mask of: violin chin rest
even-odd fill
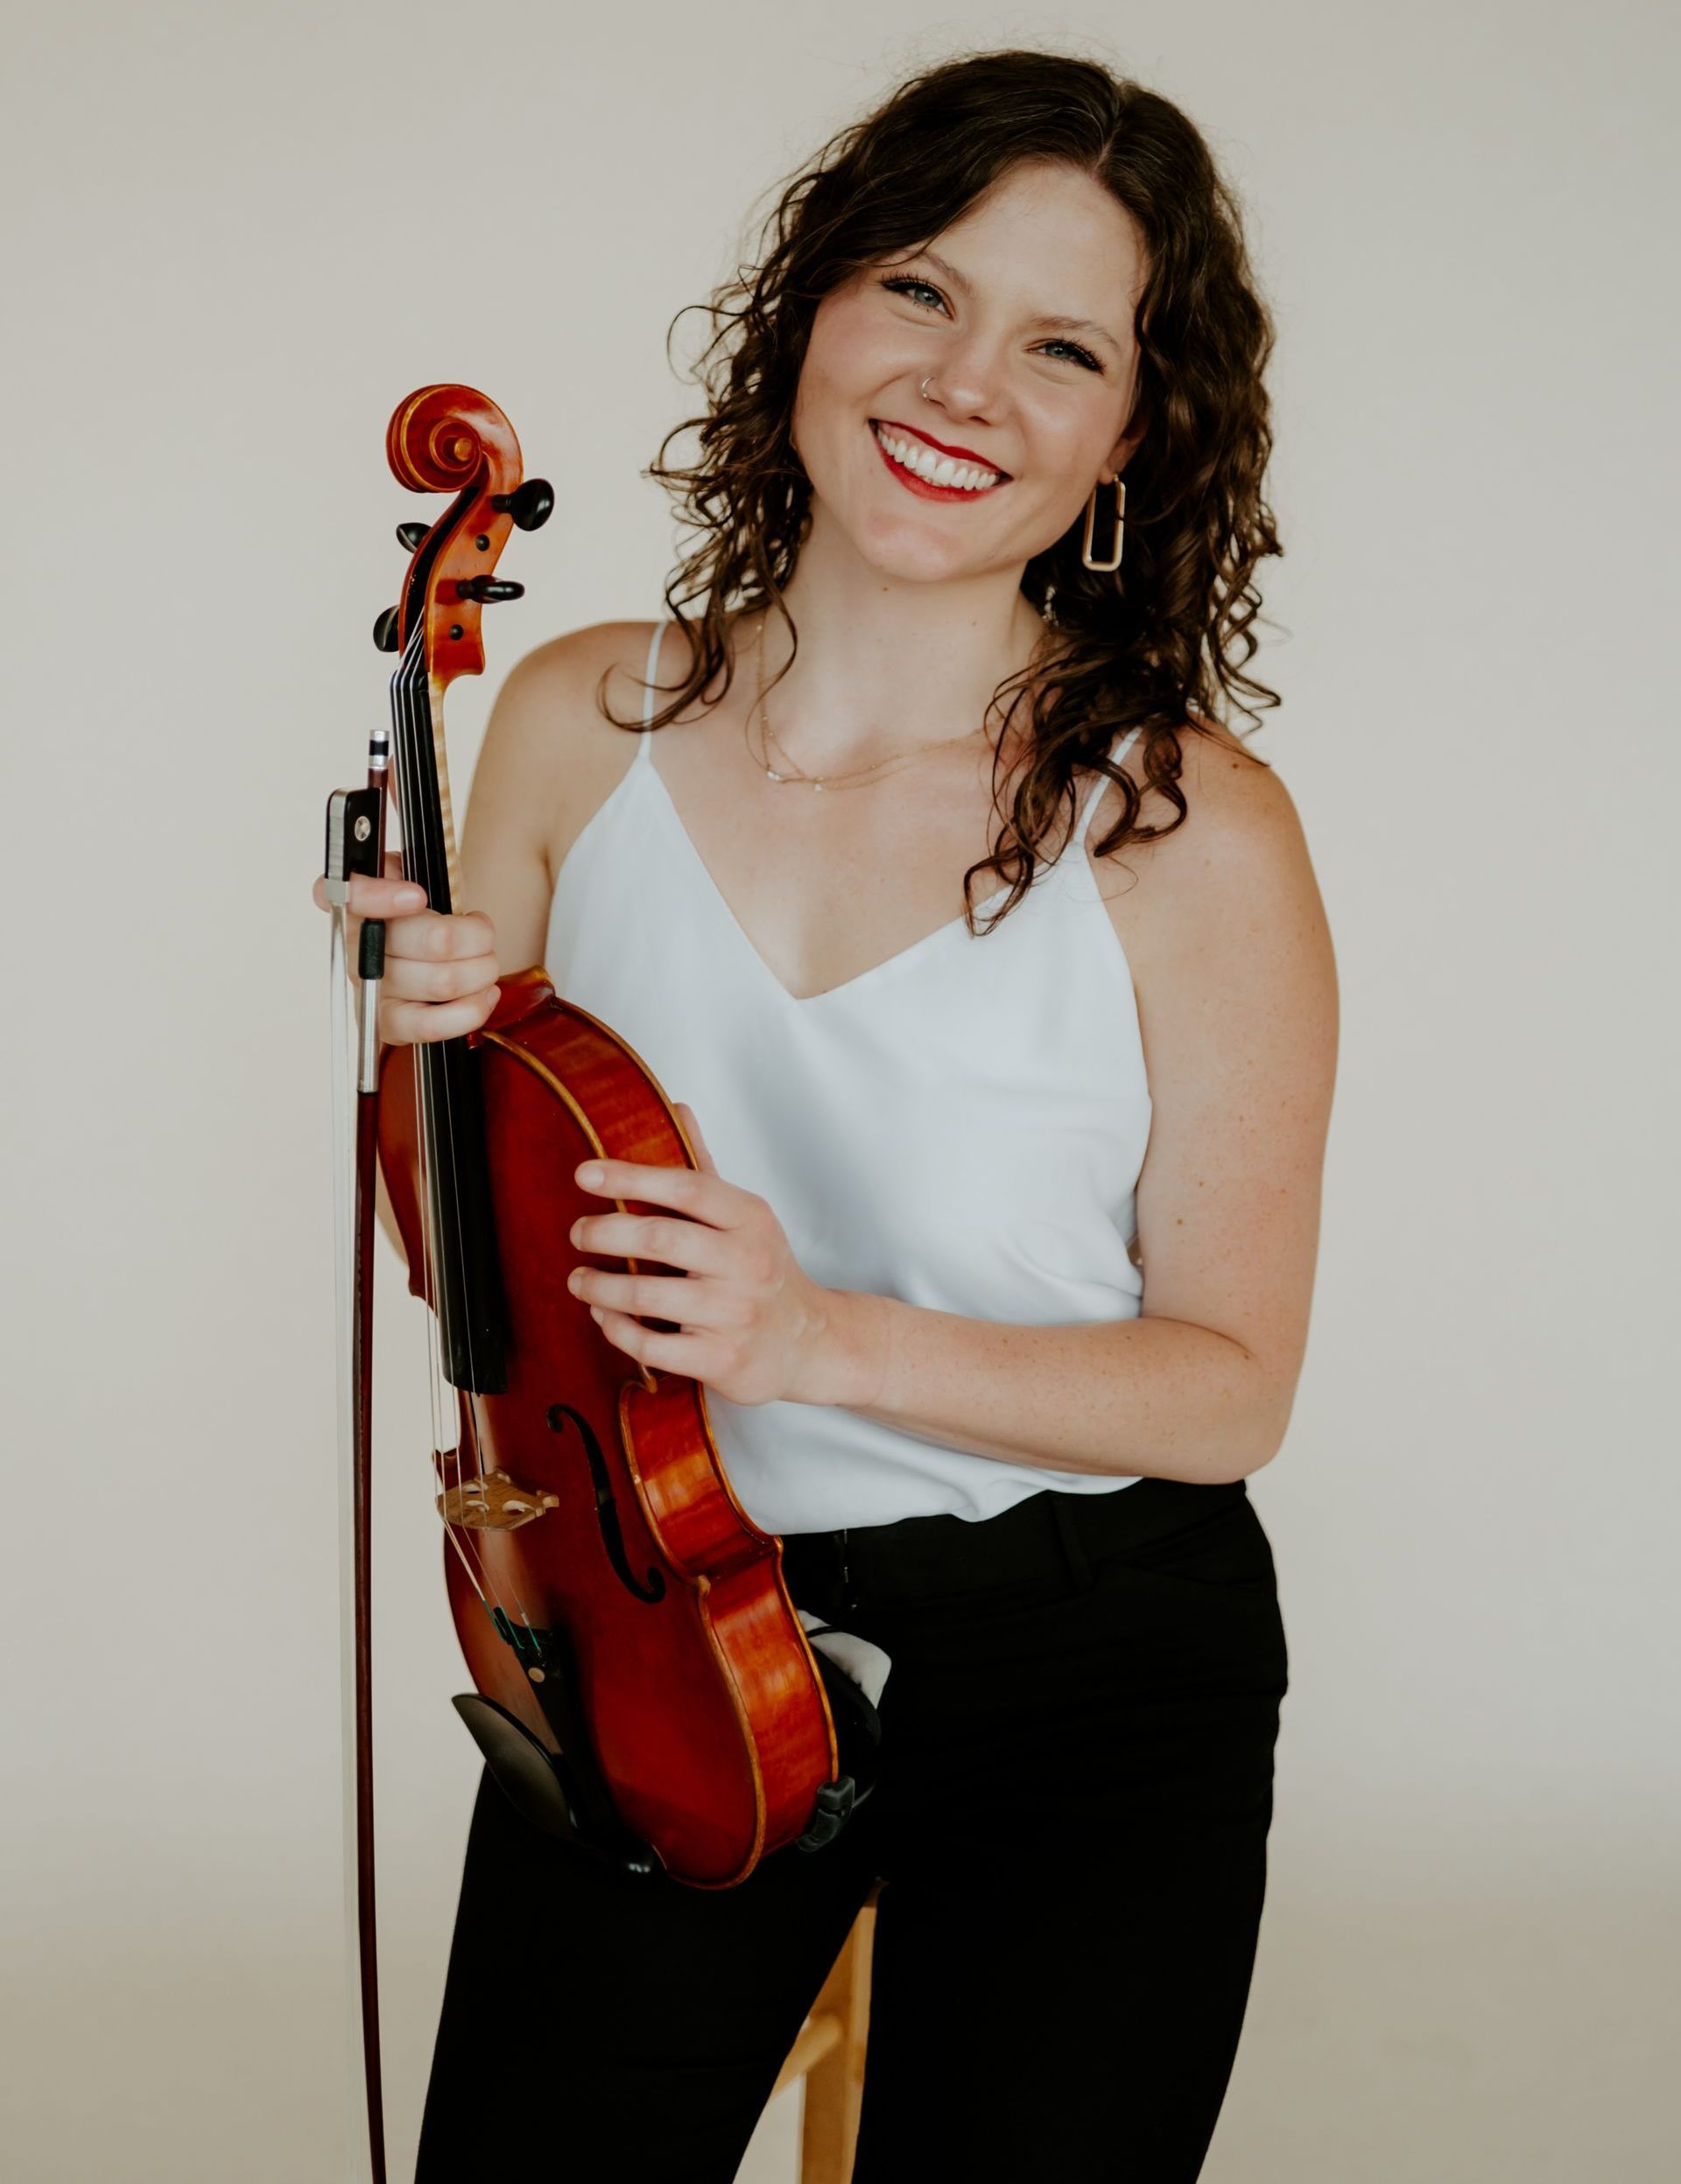
[[[626,1831],[621,1839],[611,1843],[594,1840],[580,1825],[562,1772],[564,1766],[508,1710],[477,1692],[456,1696],[452,1702],[475,1739],[494,1780],[525,1820],[540,1831],[603,1859],[622,1871],[639,1873],[656,1871],[658,1861]]]
[[[813,1655],[827,1694],[835,1731],[838,1760],[837,1779],[819,1791],[812,1817],[805,1834],[796,1840],[798,1850],[818,1851],[835,1838],[858,1806],[866,1801],[876,1786],[879,1773],[882,1727],[879,1712],[865,1691],[820,1646],[813,1646]]]

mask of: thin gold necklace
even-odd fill
[[[743,730],[746,747],[768,779],[781,785],[805,782],[817,792],[829,787],[855,785],[907,765],[933,751],[973,740],[982,730],[976,730],[904,754],[897,755],[873,766],[847,773],[819,777],[798,771],[781,772],[752,752],[749,732],[754,710],[757,713],[764,741],[785,758],[786,755],[771,730],[764,701],[764,634],[769,617],[767,609],[762,618],[756,639],[756,706],[744,719]]]

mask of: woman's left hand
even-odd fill
[[[582,1165],[576,1173],[580,1187],[608,1197],[670,1207],[670,1214],[644,1215],[617,1210],[581,1217],[570,1232],[573,1243],[585,1251],[686,1270],[670,1275],[613,1272],[580,1265],[568,1279],[571,1290],[587,1301],[608,1339],[650,1368],[690,1376],[735,1403],[755,1406],[778,1400],[825,1402],[835,1296],[804,1273],[769,1202],[720,1176],[690,1107],[674,1103],[700,1168],[653,1166],[610,1159]],[[659,1331],[642,1326],[637,1314],[680,1324],[681,1332]]]

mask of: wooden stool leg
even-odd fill
[[[860,1911],[849,1937],[812,2012],[813,2020],[835,2023],[840,2035],[826,2045],[805,2073],[800,2184],[849,2184],[856,2145],[864,2080],[875,1911],[874,1896]]]

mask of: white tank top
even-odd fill
[[[991,934],[971,935],[961,916],[841,985],[807,999],[791,996],[733,916],[684,827],[655,764],[650,689],[636,758],[576,839],[557,875],[545,964],[558,993],[600,1018],[637,1052],[670,1099],[691,1106],[722,1176],[766,1197],[813,1281],[980,1319],[1035,1325],[1121,1320],[1139,1315],[1143,1281],[1128,1250],[1152,1110],[1130,972],[1084,848],[1105,779],[1091,788],[1074,837]],[[1048,1470],[993,1459],[837,1407],[780,1401],[742,1407],[707,1388],[707,1408],[727,1474],[752,1520],[777,1534],[869,1526],[942,1513],[981,1520],[1044,1488],[1095,1493],[1136,1483],[1129,1477]],[[651,643],[647,677],[653,681],[664,621]],[[1137,730],[1112,747],[1117,761]]]

